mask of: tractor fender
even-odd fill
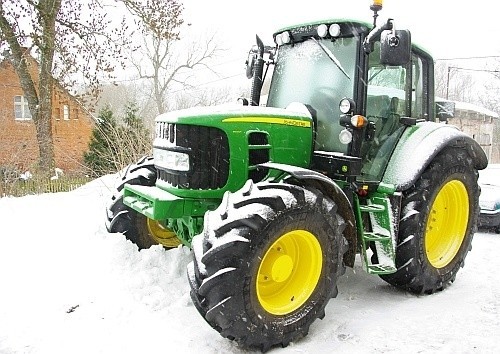
[[[355,217],[351,202],[337,183],[328,177],[318,172],[303,168],[279,163],[267,162],[268,163],[259,164],[258,167],[281,171],[301,181],[306,186],[310,186],[318,189],[336,203],[339,215],[344,219],[345,223],[344,235],[348,241],[349,249],[344,255],[344,264],[350,267],[354,266],[355,257],[357,249],[357,234]]]
[[[431,122],[422,122],[414,126],[408,127],[401,136],[389,161],[385,172],[382,179],[382,182],[394,185],[397,191],[402,191],[412,186],[421,174],[439,152],[444,148],[448,146],[465,147],[467,152],[474,161],[474,167],[478,170],[486,168],[488,161],[485,153],[478,143],[469,136],[461,131],[455,126]]]

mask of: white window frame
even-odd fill
[[[31,112],[30,112],[27,99],[23,96],[21,95],[17,95],[15,96],[14,97],[14,114],[15,120],[31,120],[32,118]]]
[[[63,105],[63,119],[65,120],[69,120],[70,118],[70,113],[69,106],[67,105]]]

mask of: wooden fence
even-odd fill
[[[18,180],[7,183],[0,181],[0,197],[10,196],[17,197],[21,196],[48,193],[66,192],[71,191],[91,181],[91,178],[83,177],[78,177],[74,178],[70,177],[65,177],[57,180],[26,180],[28,181]]]

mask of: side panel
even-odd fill
[[[401,137],[390,160],[382,179],[382,182],[394,185],[398,191],[404,190],[411,186],[435,156],[446,146],[466,146],[468,152],[473,159],[477,170],[484,169],[488,163],[487,158],[484,152],[477,142],[454,126],[429,122],[424,122],[411,127],[407,128]]]

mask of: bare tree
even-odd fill
[[[234,93],[234,89],[228,86],[221,87],[211,87],[194,89],[182,90],[175,93],[175,101],[173,105],[173,109],[182,109],[199,106],[213,106],[232,102],[236,103],[236,99],[238,96]]]
[[[435,92],[436,96],[443,98],[446,98],[446,92],[448,88],[449,83],[448,82],[447,70],[448,66],[446,62],[442,61],[438,61],[440,62],[437,62],[434,68],[435,80]]]
[[[51,123],[53,79],[67,88],[75,88],[76,82],[84,83],[88,92],[96,96],[100,82],[105,76],[111,76],[117,64],[124,63],[126,49],[132,47],[131,37],[134,30],[151,32],[162,40],[173,40],[178,38],[178,29],[182,23],[182,5],[175,0],[78,0],[0,0],[0,47],[8,48],[8,58],[13,65],[20,80],[35,125],[39,151],[39,167],[42,172],[48,173],[54,165],[54,154]],[[124,14],[119,21],[112,19],[110,13],[115,14],[121,10],[108,11],[111,5],[116,10],[119,6]],[[37,61],[39,70],[30,70],[28,63],[32,55]]]
[[[435,67],[435,81],[436,95],[443,98],[458,101],[469,102],[473,103],[474,99],[477,99],[473,95],[475,82],[473,77],[467,69],[456,65],[450,62],[439,62]]]
[[[204,39],[199,39],[188,44],[187,49],[185,43],[181,43],[180,37],[164,38],[158,36],[153,30],[145,33],[144,43],[141,49],[142,56],[133,62],[140,79],[145,79],[150,85],[151,92],[150,95],[156,106],[158,115],[168,110],[168,102],[167,97],[172,89],[173,85],[177,85],[181,87],[191,87],[190,82],[193,73],[193,69],[202,68],[212,71],[209,65],[209,61],[215,57],[221,50],[216,42],[215,34],[210,35]],[[185,53],[180,56],[179,53]]]

